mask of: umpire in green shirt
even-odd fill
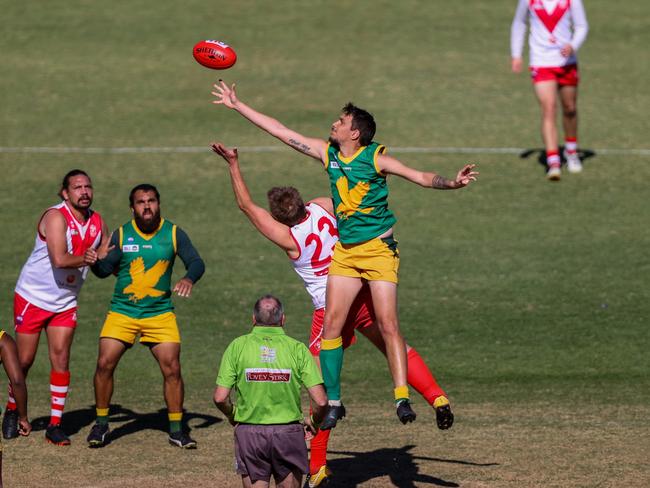
[[[321,375],[306,345],[286,335],[283,328],[285,319],[281,302],[271,295],[265,295],[256,302],[253,315],[254,325],[252,332],[237,338],[229,344],[222,358],[214,394],[214,402],[235,428],[235,456],[237,473],[242,476],[243,487],[268,486],[272,475],[278,487],[301,487],[302,475],[308,473],[308,459],[304,428],[311,433],[315,433],[326,411],[327,399]],[[300,397],[301,384],[306,387],[312,402],[312,416],[303,419]],[[233,388],[237,391],[237,404],[233,405],[230,399],[230,393]]]

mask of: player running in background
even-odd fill
[[[2,330],[0,328],[0,360],[12,386],[16,405],[17,419],[17,430],[19,435],[28,436],[32,428],[28,420],[27,407],[27,390],[22,369],[19,362],[16,345],[13,339]],[[3,486],[2,475],[2,446],[0,442],[0,488]]]
[[[160,194],[153,185],[141,184],[131,190],[129,198],[133,219],[119,228],[112,236],[111,243],[114,248],[105,259],[98,261],[91,269],[100,279],[116,273],[117,278],[109,312],[100,334],[98,358],[94,380],[97,420],[87,438],[90,447],[101,447],[105,445],[109,431],[109,406],[113,391],[113,374],[124,352],[133,345],[139,333],[141,343],[149,347],[163,374],[164,396],[168,410],[170,444],[183,448],[196,448],[196,443],[182,428],[184,389],[180,363],[180,336],[171,298],[172,290],[182,297],[189,297],[194,285],[203,275],[205,266],[186,233],[171,222],[160,217]],[[171,287],[173,266],[177,254],[187,269],[187,274]]]
[[[340,375],[343,359],[343,342],[342,333],[349,310],[365,282],[369,284],[377,324],[385,343],[388,362],[394,385],[394,395],[398,418],[403,423],[412,422],[416,417],[410,403],[407,382],[407,356],[405,343],[400,330],[397,311],[397,290],[399,259],[397,243],[393,238],[393,229],[396,219],[387,206],[388,190],[385,177],[390,174],[400,176],[423,187],[438,189],[456,189],[464,187],[476,179],[475,165],[465,165],[451,181],[435,173],[418,171],[385,154],[385,147],[373,141],[376,126],[371,114],[351,104],[345,106],[339,118],[331,126],[329,141],[306,137],[286,127],[276,120],[253,109],[238,99],[234,85],[229,86],[221,80],[214,87],[215,104],[221,104],[238,112],[251,122],[294,149],[321,162],[328,173],[335,209],[339,238],[335,246],[327,280],[326,303],[320,358],[330,408],[321,428],[332,428],[345,412],[341,402],[340,389]]]
[[[233,189],[238,205],[258,231],[286,253],[312,299],[314,308],[309,345],[310,351],[319,365],[320,341],[325,310],[325,295],[328,271],[334,246],[338,240],[338,235],[331,198],[316,198],[305,204],[295,188],[272,188],[268,193],[271,213],[255,204],[240,171],[237,150],[228,148],[219,143],[214,143],[211,148],[227,161]],[[443,429],[451,428],[454,418],[445,392],[440,388],[431,372],[417,351],[407,344],[408,383],[416,389],[435,410],[438,428]],[[374,321],[372,302],[368,287],[364,286],[352,305],[342,332],[343,347],[347,348],[355,342],[355,329],[359,331],[373,343],[382,353],[386,355],[385,343]],[[320,430],[311,442],[309,487],[318,486],[331,475],[325,463],[330,430]]]
[[[579,79],[576,53],[586,38],[588,30],[588,25],[582,0],[519,0],[511,27],[511,67],[513,72],[518,73],[522,70],[522,56],[526,27],[526,20],[530,18],[530,34],[529,39],[530,55],[529,66],[536,96],[540,105],[542,114],[542,136],[545,147],[547,164],[547,179],[552,180],[559,180],[561,175],[561,163],[558,144],[558,132],[556,126],[556,110],[558,94],[562,106],[565,141],[565,156],[569,172],[576,173],[582,171],[582,165],[577,152],[577,90]]]
[[[14,315],[18,356],[25,378],[35,359],[41,331],[46,330],[51,367],[50,376],[51,406],[51,416],[45,435],[48,442],[58,445],[69,445],[70,441],[60,424],[70,382],[69,364],[71,347],[77,322],[77,298],[88,272],[88,267],[108,252],[108,242],[107,229],[100,215],[90,208],[93,198],[92,182],[85,172],[79,169],[68,172],[64,177],[59,194],[62,202],[46,210],[38,222],[34,249],[23,267],[16,286],[14,298]],[[13,388],[10,383],[8,401],[2,425],[3,436],[7,439],[19,436],[17,405]]]

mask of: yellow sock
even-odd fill
[[[409,399],[409,389],[407,385],[402,385],[404,386],[399,386],[394,389],[394,396],[396,401],[402,400],[405,399]]]

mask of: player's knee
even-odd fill
[[[402,337],[399,328],[399,322],[395,319],[389,319],[376,322],[384,340],[386,340],[395,337]]]
[[[575,118],[577,115],[577,110],[575,105],[571,106],[567,106],[563,107],[563,115],[566,117],[571,118]]]
[[[115,368],[117,364],[115,361],[110,358],[100,356],[98,359],[96,369],[96,374],[102,376],[108,376],[112,375]]]

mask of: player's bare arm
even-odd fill
[[[67,223],[62,214],[56,210],[52,209],[47,212],[43,217],[39,226],[39,230],[45,238],[47,243],[48,253],[53,266],[57,268],[76,268],[87,265],[95,264],[96,258],[91,254],[86,253],[81,256],[76,256],[68,253],[66,238]]]
[[[457,173],[456,178],[452,180],[443,177],[433,172],[425,172],[411,168],[395,158],[387,155],[379,155],[377,161],[378,168],[384,173],[399,176],[423,187],[446,190],[463,188],[471,182],[476,180],[479,173],[474,170],[476,164],[467,164]]]
[[[235,425],[234,416],[235,412],[235,408],[231,401],[230,397],[230,393],[231,389],[221,386],[217,386],[214,393],[213,400],[218,409],[226,416],[228,420],[231,425]]]
[[[323,197],[318,197],[309,201],[309,203],[314,203],[318,205],[324,209],[329,213],[333,215],[334,215],[334,211],[333,202],[331,198]]]
[[[215,97],[212,103],[225,105],[225,106],[238,112],[244,117],[260,128],[299,152],[318,160],[324,162],[326,157],[327,145],[326,141],[316,138],[310,138],[302,135],[288,128],[277,120],[255,110],[238,99],[235,89],[235,84],[228,86],[223,80],[219,80],[214,86],[212,93]]]
[[[275,220],[271,214],[265,209],[254,203],[240,170],[237,148],[228,148],[220,143],[216,142],[211,145],[213,151],[223,157],[228,164],[233,191],[235,195],[238,206],[258,231],[272,242],[280,247],[292,257],[296,257],[299,251],[295,242],[291,236],[289,227],[282,223]]]
[[[32,426],[28,420],[27,401],[28,396],[24,373],[20,365],[16,345],[13,339],[9,336],[5,334],[0,339],[0,356],[6,373],[12,386],[19,416],[18,423],[18,430],[20,435],[27,436],[32,431]]]

